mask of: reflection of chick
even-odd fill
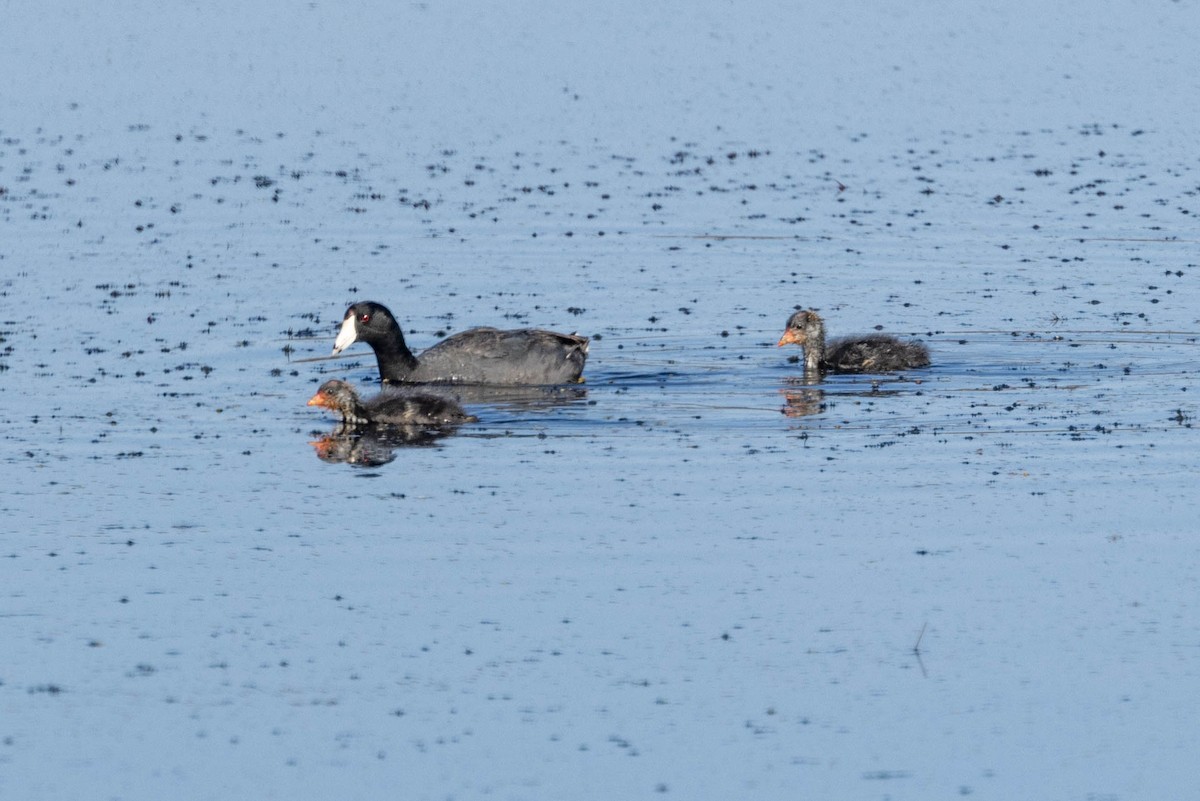
[[[370,434],[334,434],[323,436],[318,440],[309,443],[322,461],[333,463],[346,463],[362,467],[378,467],[395,459],[395,448]],[[431,441],[437,437],[426,429],[423,434]]]
[[[397,391],[386,391],[364,401],[360,400],[354,389],[346,382],[334,379],[325,382],[306,404],[312,406],[321,406],[341,413],[345,424],[350,425],[376,424],[381,425],[444,426],[477,421],[477,417],[467,414],[455,400],[435,394]]]
[[[878,334],[837,338],[826,342],[824,320],[814,310],[800,310],[791,316],[777,346],[796,343],[804,349],[805,372],[878,373],[925,367],[930,364],[928,351],[924,344],[914,341],[904,341],[888,335]]]
[[[785,405],[782,411],[784,415],[795,418],[809,416],[825,412],[826,404],[824,400],[824,391],[815,387],[799,389],[784,389]]]

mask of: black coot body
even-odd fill
[[[392,383],[452,383],[506,385],[548,385],[580,382],[588,350],[589,338],[538,329],[501,330],[487,327],[475,328],[452,335],[415,356],[407,346],[398,323],[387,307],[373,302],[358,302],[348,308],[332,352],[337,354],[354,342],[365,342],[372,347],[376,355],[382,381]]]

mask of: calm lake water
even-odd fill
[[[1195,107],[1188,4],[1117,4],[1104,22],[1059,9],[1039,24],[1016,9],[948,21],[939,4],[880,17],[867,8],[749,8],[740,20],[717,2],[688,15],[617,7],[554,17],[538,10],[382,6],[351,20],[329,9],[270,4],[231,25],[130,2],[102,21],[52,9],[2,63],[27,71],[0,126],[0,431],[7,531],[0,554],[0,796],[25,799],[280,798],[1170,798],[1190,793],[1200,707],[1200,626],[1196,618],[1200,285]],[[345,306],[363,298],[388,303],[415,349],[472,325],[547,327],[594,337],[582,387],[462,399],[481,420],[421,446],[358,439],[319,447],[335,421],[303,403],[330,376],[372,391],[375,359],[362,344],[327,360]],[[774,347],[796,306],[820,308],[832,335],[882,330],[927,342],[934,365],[908,374],[802,380],[797,350]],[[56,72],[38,47],[75,36],[79,43]],[[207,50],[178,32],[186,23],[213,37]],[[975,51],[1011,35],[1025,47]]]

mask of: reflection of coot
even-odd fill
[[[819,414],[825,411],[827,407],[824,391],[815,386],[805,387],[790,386],[784,390],[785,405],[781,412],[785,415],[794,418],[804,417]]]
[[[794,313],[788,320],[785,331],[777,345],[798,344],[804,349],[805,369],[807,373],[825,372],[846,373],[877,373],[925,367],[930,364],[928,349],[921,342],[900,340],[891,336],[879,334],[836,338],[826,342],[824,320],[814,310],[802,310]]]
[[[394,426],[383,429],[347,429],[344,425],[338,427],[335,431],[309,443],[322,461],[333,463],[345,463],[361,467],[370,467],[383,465],[395,459],[397,448],[431,445],[452,432],[448,429],[437,429],[409,426]]]
[[[308,406],[321,406],[341,413],[344,423],[349,426],[373,425],[420,426],[441,427],[477,421],[475,417],[466,413],[456,401],[450,398],[429,393],[417,393],[398,390],[387,390],[363,402],[352,387],[344,381],[334,379],[325,382],[308,402]]]
[[[382,380],[395,383],[462,383],[516,385],[541,385],[579,382],[587,355],[588,338],[537,329],[500,330],[492,328],[475,328],[453,335],[422,352],[419,359],[408,349],[399,325],[386,307],[372,301],[353,304],[347,311],[333,349],[335,355],[354,342],[366,342],[375,351]]]

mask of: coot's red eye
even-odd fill
[[[369,322],[370,318],[370,314],[365,313],[360,316],[360,320],[363,324]]]

